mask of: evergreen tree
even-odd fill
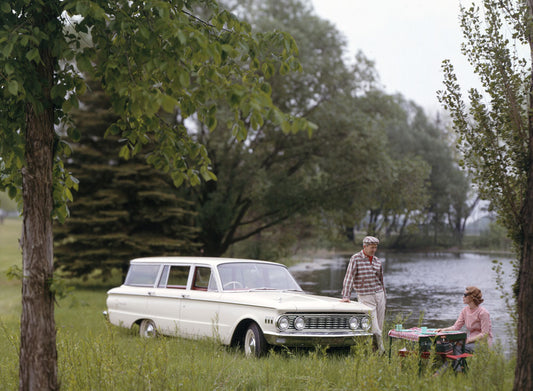
[[[189,255],[197,252],[195,241],[198,232],[194,227],[194,215],[188,202],[177,197],[175,188],[169,176],[148,165],[144,157],[138,156],[126,161],[117,157],[121,144],[117,137],[104,137],[106,128],[117,119],[111,108],[108,100],[96,83],[92,83],[92,91],[81,97],[81,109],[73,113],[74,124],[81,137],[80,141],[72,146],[74,154],[64,165],[80,182],[79,189],[70,208],[72,217],[63,224],[55,223],[54,231],[56,266],[73,277],[85,276],[96,271],[102,274],[105,279],[114,267],[126,272],[130,258],[154,255]]]

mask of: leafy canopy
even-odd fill
[[[530,60],[521,55],[523,45],[527,44],[529,19],[526,3],[505,0],[498,7],[485,1],[482,9],[474,5],[469,8],[461,7],[461,24],[465,40],[462,50],[480,80],[483,91],[473,88],[468,91],[469,107],[465,103],[452,63],[448,60],[443,63],[445,89],[438,94],[444,107],[452,116],[454,128],[458,135],[458,147],[464,157],[463,164],[469,171],[483,198],[490,200],[492,208],[498,211],[499,217],[516,244],[521,242],[523,222],[521,213],[526,190],[528,165],[529,115],[528,107],[531,72]]]
[[[124,141],[119,155],[125,159],[134,156],[148,143],[155,147],[147,162],[169,173],[177,186],[186,181],[193,185],[215,177],[210,170],[210,161],[205,148],[188,135],[184,125],[176,126],[174,121],[165,121],[164,112],[177,113],[183,119],[194,116],[213,130],[217,124],[217,101],[225,101],[233,113],[227,124],[234,137],[244,141],[250,128],[261,126],[266,118],[286,133],[313,129],[312,124],[281,112],[272,102],[268,77],[276,72],[300,71],[300,64],[295,58],[297,49],[293,39],[283,32],[254,33],[249,26],[211,0],[133,1],[123,2],[64,0],[52,0],[57,18],[48,20],[42,27],[32,27],[34,21],[51,2],[18,0],[2,4],[0,10],[3,22],[0,28],[0,159],[1,186],[6,189],[11,197],[20,196],[21,180],[20,171],[24,165],[25,104],[31,103],[40,112],[46,108],[46,86],[37,74],[31,72],[31,65],[41,63],[42,47],[48,50],[56,67],[50,93],[55,111],[55,124],[65,126],[70,137],[74,142],[80,138],[78,131],[70,125],[69,112],[78,105],[78,96],[86,90],[85,75],[100,81],[119,119],[108,128],[108,133],[119,137]],[[58,138],[55,148],[54,179],[55,216],[64,219],[67,215],[66,201],[72,200],[71,188],[76,188],[78,182],[66,172],[60,158],[71,153],[69,146]],[[202,19],[196,16],[200,12],[206,16]]]

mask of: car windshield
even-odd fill
[[[248,263],[228,263],[219,265],[218,268],[224,291],[233,290],[293,290],[300,291],[302,290],[287,269],[283,265],[255,263],[252,262]]]

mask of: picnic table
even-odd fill
[[[432,345],[438,341],[454,343],[458,341],[462,341],[463,351],[464,355],[464,348],[467,336],[467,333],[463,331],[442,331],[437,334],[437,329],[432,329],[424,327],[412,327],[414,328],[402,329],[392,329],[388,332],[389,340],[389,360],[391,356],[392,347],[394,339],[401,340],[405,340],[417,343],[417,352],[419,355],[420,359],[430,357]],[[413,352],[404,349],[399,351],[399,354],[405,355]],[[455,357],[452,352],[451,354],[446,354],[445,357],[451,358]],[[419,365],[421,365],[421,361],[419,361]]]

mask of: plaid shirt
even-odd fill
[[[352,256],[349,262],[343,284],[342,295],[343,298],[349,298],[351,294],[352,289],[355,289],[357,295],[367,295],[379,292],[384,291],[383,272],[381,262],[375,255],[372,260],[361,251]]]

